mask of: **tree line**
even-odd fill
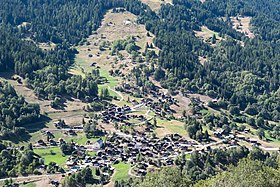
[[[38,120],[40,117],[40,108],[38,104],[28,104],[22,96],[18,96],[14,89],[11,85],[6,82],[4,82],[0,81],[0,135],[0,139],[14,139],[14,137],[16,137],[20,138],[26,134],[24,126],[25,125],[31,122]]]

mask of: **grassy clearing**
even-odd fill
[[[177,133],[183,135],[187,134],[186,133],[184,127],[180,124],[171,124],[166,127],[172,132]]]
[[[82,67],[75,66],[75,67],[70,69],[69,72],[70,74],[74,75],[78,75],[83,77],[84,78],[85,78],[85,74],[84,74],[82,69],[80,68]]]
[[[92,152],[87,152],[87,155],[90,156],[96,156],[96,152],[94,151]]]
[[[43,158],[44,158],[45,164],[49,164],[51,162],[55,162],[60,165],[66,164],[65,163],[67,159],[67,157],[63,156],[62,157],[62,153],[59,147],[55,147],[53,148],[48,148],[38,149],[34,149],[34,152],[39,155]]]
[[[172,134],[177,133],[183,136],[186,136],[186,130],[184,128],[184,123],[176,120],[172,120],[168,121],[169,120],[164,120],[157,118],[157,126],[159,126],[160,127],[156,129],[156,131],[159,136],[163,136],[167,134]]]
[[[142,122],[142,121],[135,119],[130,119],[126,121],[133,124],[137,124]]]
[[[104,76],[108,81],[109,83],[103,85],[106,85],[112,88],[113,88],[118,85],[118,80],[117,78],[110,75],[108,71],[104,69],[100,69],[99,72],[100,70],[100,74],[103,78]]]
[[[204,26],[202,28],[202,32],[206,33],[210,36],[216,35],[217,38],[219,33],[211,30]]]
[[[113,177],[113,181],[115,181],[124,180],[129,178],[128,172],[131,167],[130,164],[127,164],[122,162],[113,166],[114,167],[115,167],[116,172]]]
[[[112,103],[114,104],[122,107],[123,106],[132,106],[132,103],[130,103],[125,100],[120,101],[116,100],[113,100]]]
[[[271,137],[268,132],[270,131],[266,130],[265,131],[265,137],[267,138],[275,144],[276,144],[280,145],[280,140],[276,139]]]
[[[200,111],[202,114],[202,115],[206,115],[210,112],[206,109],[204,109]]]
[[[186,154],[185,157],[188,161],[189,160],[191,159],[191,154]]]
[[[108,88],[109,90],[110,96],[114,97],[116,96],[119,100],[120,98],[120,96],[115,92],[109,89],[109,88],[114,89],[114,87],[118,85],[118,79],[110,75],[108,71],[102,68],[100,70],[99,68],[100,74],[101,76],[106,78],[108,81],[108,83],[100,85],[98,85],[99,90],[99,94],[100,93],[102,89]]]
[[[78,137],[74,137],[70,140],[72,140],[80,145],[82,145],[86,144],[86,142],[90,140],[91,141],[96,141],[100,139],[100,138],[92,138],[88,139],[85,135]],[[104,139],[104,137],[101,137],[101,139],[105,140]]]
[[[223,39],[220,37],[218,32],[215,32],[209,29],[205,26],[202,26],[201,29],[201,31],[194,31],[196,36],[199,38],[201,38],[204,40],[202,41],[209,42],[209,39],[213,37],[213,35],[215,35],[217,39],[217,41],[219,41]]]
[[[156,11],[160,9],[162,3],[163,4],[168,4],[166,3],[172,4],[172,0],[141,0],[142,3],[146,4],[154,11]]]
[[[89,68],[89,62],[88,62],[80,57],[77,57],[75,61],[75,63],[76,65],[72,67],[69,71],[70,74],[76,75],[80,75],[83,77],[85,77],[85,73],[89,73],[92,69],[93,68]],[[113,88],[118,85],[118,79],[110,75],[107,69],[106,69],[102,67],[99,69],[100,75],[100,76],[105,77],[108,81],[108,83],[98,85],[99,90],[99,94],[100,93],[102,89],[109,88]],[[115,92],[111,90],[109,90],[110,95],[113,97],[115,97],[115,95],[118,99],[120,98],[119,95]]]
[[[145,115],[146,114],[148,109],[143,109],[145,110],[138,110],[131,112],[135,115]]]
[[[69,142],[73,142],[72,141],[79,144],[80,145],[85,145],[88,140],[92,141],[96,141],[100,139],[100,138],[92,138],[88,139],[84,133],[77,133],[77,136],[71,136],[62,134],[64,133],[59,132],[55,132],[53,133],[54,135],[56,140],[60,139],[61,138],[65,140],[65,141],[71,143]],[[101,137],[101,139],[105,140],[104,139],[104,137]]]

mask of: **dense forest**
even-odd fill
[[[24,37],[29,37],[36,41],[43,42],[66,43],[76,45],[88,36],[100,26],[102,18],[106,11],[112,8],[123,7],[129,11],[137,15],[144,12],[147,7],[137,1],[129,0],[121,1],[123,0],[111,0],[107,1],[95,0],[87,1],[89,0],[63,0],[59,1],[55,0],[43,0],[39,1],[35,0],[29,0],[25,1],[17,0],[5,0],[0,2],[1,7],[0,20],[2,24],[16,26],[20,25],[24,22],[30,23],[30,25],[25,27],[19,27],[18,32]]]
[[[120,1],[116,0],[108,1],[42,1],[23,1],[15,0],[13,1],[1,1],[1,13],[0,18],[2,25],[0,28],[1,36],[1,42],[0,47],[1,51],[0,62],[0,71],[11,71],[16,73],[26,79],[26,85],[34,89],[37,96],[46,99],[55,99],[55,97],[60,97],[66,94],[67,95],[81,99],[85,99],[86,96],[89,100],[97,97],[97,85],[98,81],[96,76],[91,74],[84,79],[80,76],[69,76],[68,71],[73,62],[76,50],[69,47],[85,40],[83,40],[99,27],[104,14],[108,9],[116,7],[124,7],[128,10],[138,15],[145,9],[144,5],[136,1]],[[38,47],[37,42],[54,42],[56,45],[55,49],[48,51],[44,51]],[[20,25],[23,23],[29,23],[25,25]]]
[[[28,104],[22,96],[18,96],[12,86],[5,82],[0,81],[0,109],[1,107],[0,114],[0,139],[11,139],[15,137],[15,136],[21,138],[19,137],[25,134],[25,132],[24,125],[28,123],[32,122],[36,120],[40,117],[40,109],[39,105],[35,104]]]
[[[244,1],[207,1],[203,4],[197,1],[174,0],[174,7],[168,4],[161,7],[157,15],[146,6],[137,1],[76,1],[44,1],[39,3],[35,1],[15,1],[14,2],[2,1],[1,5],[2,9],[1,13],[2,25],[7,25],[8,31],[1,28],[1,45],[4,50],[0,63],[1,71],[12,70],[18,74],[27,78],[28,82],[36,91],[37,95],[51,98],[66,93],[75,97],[83,97],[91,95],[90,91],[81,94],[73,93],[65,88],[65,82],[88,90],[85,85],[87,83],[81,83],[80,78],[70,78],[67,72],[72,63],[76,51],[68,47],[77,44],[99,27],[102,18],[106,10],[116,7],[124,7],[129,11],[139,16],[139,22],[144,23],[147,29],[156,35],[155,44],[161,49],[158,61],[158,65],[166,70],[163,76],[158,76],[163,86],[173,91],[178,90],[205,93],[212,97],[220,98],[226,101],[226,107],[237,106],[242,111],[252,107],[254,112],[247,114],[260,116],[265,119],[276,121],[280,119],[279,98],[279,41],[279,16],[271,16],[270,9],[278,11],[279,2],[270,1],[268,8],[264,8],[258,2]],[[253,16],[252,23],[256,35],[255,39],[249,39],[233,29],[229,17],[238,15],[247,16]],[[194,35],[194,30],[199,30],[204,25],[228,39],[221,42],[214,48],[202,41]],[[18,38],[29,38],[36,42],[53,42],[58,44],[54,51],[42,51],[30,41],[18,41]],[[206,56],[208,60],[204,66],[199,63],[198,56]],[[24,22],[31,23],[24,26],[18,26]],[[244,47],[236,41],[244,41]],[[226,17],[224,22],[220,17]],[[11,31],[14,35],[10,36]],[[84,13],[78,16],[80,12]],[[265,25],[270,22],[269,26]]]
[[[266,15],[270,8],[259,10],[259,4],[255,1],[214,1],[207,1],[202,4],[197,1],[174,1],[174,6],[167,5],[161,7],[158,20],[147,21],[146,28],[156,35],[156,44],[161,50],[159,58],[159,65],[167,70],[161,80],[162,85],[174,91],[180,88],[185,91],[198,92],[205,93],[214,98],[220,98],[226,101],[226,107],[237,106],[242,112],[248,108],[254,108],[254,113],[247,113],[251,115],[258,115],[266,119],[277,121],[279,120],[279,63],[279,34],[279,21],[270,14]],[[236,15],[249,16],[254,16],[252,22],[253,28],[257,35],[254,39],[249,39],[240,33],[234,30],[228,18]],[[227,40],[223,40],[214,48],[204,43],[195,36],[193,31],[200,29],[203,24],[209,28],[217,32],[222,36],[227,36]],[[208,61],[204,66],[199,63],[198,56],[207,56]],[[274,1],[268,6],[272,9],[279,6],[279,2]],[[263,20],[275,20],[270,22],[268,30]],[[226,24],[219,19],[226,16]],[[240,40],[244,42],[244,46],[240,45],[236,40]]]
[[[98,84],[106,81],[100,75],[99,71],[93,71],[84,77],[69,74],[69,69],[74,63],[74,59],[77,51],[74,47],[85,43],[87,37],[99,28],[105,12],[111,9],[122,7],[138,16],[138,22],[144,24],[147,30],[155,36],[154,43],[160,50],[157,61],[153,59],[151,67],[134,68],[132,73],[136,77],[138,86],[145,85],[146,90],[154,90],[155,86],[149,82],[148,78],[152,76],[173,94],[201,93],[217,99],[216,103],[209,102],[209,106],[216,109],[223,109],[229,112],[230,117],[210,114],[205,116],[202,122],[192,118],[186,119],[185,127],[192,139],[200,140],[209,138],[208,132],[203,130],[202,126],[206,124],[209,129],[222,128],[227,131],[238,128],[234,122],[246,122],[252,127],[262,129],[259,133],[260,137],[264,135],[263,129],[269,129],[268,135],[280,140],[279,125],[269,123],[268,121],[280,122],[280,2],[276,0],[214,0],[207,0],[203,3],[197,0],[173,0],[172,4],[162,5],[158,13],[153,12],[149,7],[135,0],[0,0],[0,72],[13,72],[24,79],[24,85],[34,90],[36,95],[41,99],[47,99],[54,100],[52,107],[59,106],[62,97],[69,96],[93,103],[91,109],[103,107],[93,102],[98,96]],[[233,186],[237,185],[244,186],[256,181],[256,186],[268,186],[275,187],[280,185],[278,160],[277,155],[265,153],[256,148],[251,151],[244,147],[240,147],[227,150],[210,150],[201,153],[195,152],[188,161],[181,155],[175,161],[176,167],[161,170],[138,180],[120,181],[116,182],[114,186],[156,186],[160,185],[175,186]],[[40,109],[38,105],[27,103],[23,97],[17,95],[12,86],[4,82],[0,82],[0,139],[10,139],[15,136],[19,137],[25,133],[24,125],[39,119],[40,115]],[[0,142],[0,177],[14,176],[37,173],[36,168],[43,163],[31,148],[19,150],[9,148]],[[91,169],[87,168],[65,179],[63,186],[84,186],[88,183],[95,184]],[[230,17],[247,16],[252,17],[251,24],[255,37],[249,38],[234,29]],[[217,33],[223,39],[217,43],[215,37],[212,38],[212,45],[203,41],[195,35],[195,31],[201,31],[203,25]],[[125,49],[132,54],[136,46],[133,40],[114,42],[112,52]],[[40,49],[39,44],[54,42],[55,48],[48,50]],[[95,130],[95,124],[86,126],[88,136],[94,135],[91,131]],[[101,94],[101,99],[108,97],[108,89]],[[146,57],[148,61],[156,54],[149,54],[146,50]],[[202,65],[198,57],[204,57],[208,60]],[[53,162],[50,166],[49,172],[56,172],[52,168]],[[66,143],[63,149],[67,152],[68,148]]]
[[[44,162],[39,156],[34,153],[31,147],[24,148],[18,149],[13,148],[7,149],[10,145],[6,145],[1,142],[0,143],[0,160],[1,164],[0,171],[0,176],[1,178],[6,177],[15,177],[19,175],[35,174],[39,174],[40,173],[37,168],[41,165],[45,163]]]

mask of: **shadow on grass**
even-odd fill
[[[47,126],[45,125],[51,121],[51,120],[49,117],[45,116],[41,116],[41,118],[37,121],[23,126],[15,132],[14,131],[9,133],[10,134],[4,137],[0,137],[1,140],[6,140],[16,144],[21,143],[28,143],[30,140],[32,136],[30,134],[41,130]]]
[[[49,117],[45,115],[41,115],[40,119],[39,120],[24,126],[29,133],[33,133],[41,130],[46,127],[47,127],[46,124],[50,122],[52,119]]]
[[[45,125],[51,121],[51,118],[50,118],[46,116],[42,115],[38,120],[32,123],[22,126],[27,130],[23,132],[22,131],[19,135],[15,135],[12,137],[7,139],[16,144],[21,143],[25,143],[29,142],[32,136],[30,134],[41,130],[47,126]]]

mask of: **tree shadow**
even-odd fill
[[[31,138],[32,136],[27,132],[24,133],[18,136],[13,137],[15,138],[9,139],[7,139],[14,143],[17,144],[21,142],[28,142]]]
[[[30,140],[32,136],[31,137],[30,133],[34,133],[39,131],[48,126],[45,125],[51,121],[52,120],[48,116],[42,115],[41,116],[37,121],[33,121],[33,122],[27,125],[21,126],[25,128],[25,131],[20,133],[19,135],[15,135],[12,137],[5,139],[10,141],[16,144],[21,143],[28,143]]]
[[[59,110],[63,110],[64,111],[66,107],[67,107],[65,103],[66,103],[66,100],[65,100],[61,102],[57,105],[56,106],[52,106],[53,109]]]
[[[40,119],[37,121],[24,126],[29,133],[33,133],[37,131],[42,130],[42,129],[47,127],[46,124],[50,122],[52,119],[49,117],[45,115],[41,115]]]

